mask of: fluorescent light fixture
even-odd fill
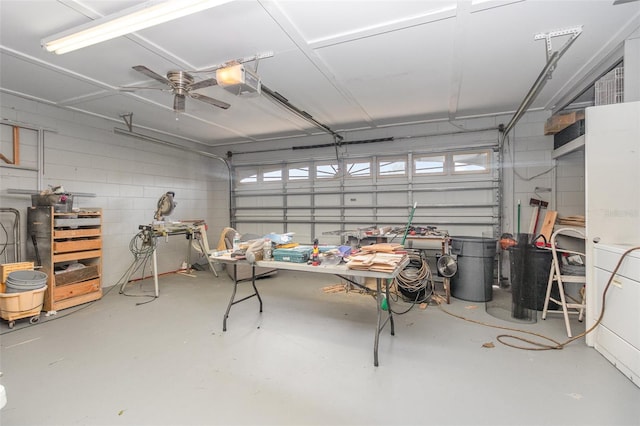
[[[129,8],[115,14],[107,16],[41,40],[41,45],[48,51],[58,54],[62,54],[147,28],[214,7],[233,0],[173,0],[161,2],[157,1],[148,1],[140,5]]]

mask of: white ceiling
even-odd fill
[[[555,72],[530,108],[554,109],[587,86],[590,71],[610,65],[620,59],[622,42],[640,27],[640,1],[614,5],[612,0],[544,1],[540,0],[471,2],[459,0],[385,1],[294,1],[238,0],[152,28],[63,55],[50,54],[40,47],[41,39],[144,2],[138,1],[72,0],[48,1],[0,0],[0,93],[9,93],[111,119],[124,125],[121,115],[133,113],[134,129],[151,129],[216,146],[315,134],[322,131],[263,96],[240,98],[214,85],[197,91],[230,104],[228,111],[188,98],[185,114],[174,114],[172,94],[148,89],[126,94],[117,87],[128,85],[162,86],[130,68],[142,64],[162,75],[174,69],[194,71],[197,81],[216,76],[202,71],[232,60],[272,52],[274,57],[259,60],[257,71],[266,87],[285,96],[294,106],[312,115],[315,120],[344,135],[355,129],[371,129],[405,123],[445,120],[514,112],[546,64],[546,42],[533,36],[582,25],[583,32],[560,60]],[[562,48],[568,36],[550,38],[552,50]]]

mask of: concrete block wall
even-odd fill
[[[213,245],[217,241],[220,232],[228,223],[228,173],[224,162],[191,152],[113,133],[113,127],[124,127],[124,123],[114,122],[101,118],[82,115],[66,110],[3,94],[1,115],[4,120],[35,128],[50,129],[44,131],[43,166],[39,172],[18,167],[0,167],[0,200],[3,207],[12,207],[21,211],[23,250],[26,243],[26,211],[30,204],[30,196],[9,194],[8,189],[39,191],[50,186],[61,185],[70,193],[92,193],[96,197],[76,197],[73,205],[79,207],[99,207],[103,209],[103,286],[115,285],[133,260],[128,244],[138,231],[138,226],[152,223],[158,199],[168,190],[176,193],[177,208],[167,221],[205,219],[209,227],[208,236]],[[158,271],[162,273],[178,269],[188,256],[188,243],[182,235],[158,240]],[[37,138],[22,137],[21,148],[22,166],[37,167]],[[198,261],[198,254],[191,250],[191,262]],[[3,147],[7,147],[5,130],[3,134]]]

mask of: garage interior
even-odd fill
[[[638,424],[640,412],[640,194],[640,9],[638,0],[548,1],[311,1],[221,0],[168,2],[75,0],[21,1],[0,1],[0,260],[3,282],[0,297],[1,424]],[[401,263],[377,275],[375,270],[338,276],[315,256],[314,241],[323,249],[354,251],[347,265],[363,252],[391,250]],[[167,6],[181,15],[138,27],[130,22],[109,37],[67,48],[49,44],[72,33]],[[267,238],[282,251],[284,238],[312,254],[290,268],[258,259],[256,265],[269,273],[251,284],[252,243]],[[562,281],[576,316],[546,311],[543,305],[562,307]],[[18,291],[20,277],[41,277],[38,289]],[[7,305],[43,297],[30,308]],[[247,257],[235,271],[231,252]],[[225,241],[224,235],[235,230],[242,242]]]

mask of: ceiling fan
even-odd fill
[[[175,112],[185,112],[185,101],[187,96],[205,103],[224,109],[228,109],[230,104],[195,92],[193,91],[203,88],[217,85],[217,79],[211,78],[196,82],[192,75],[184,71],[170,71],[166,74],[166,78],[142,65],[136,65],[131,68],[170,87],[169,89],[153,87],[143,87],[137,86],[121,87],[120,90],[130,92],[138,90],[146,90],[148,89],[165,91],[170,90],[174,95],[174,99],[173,108]]]

